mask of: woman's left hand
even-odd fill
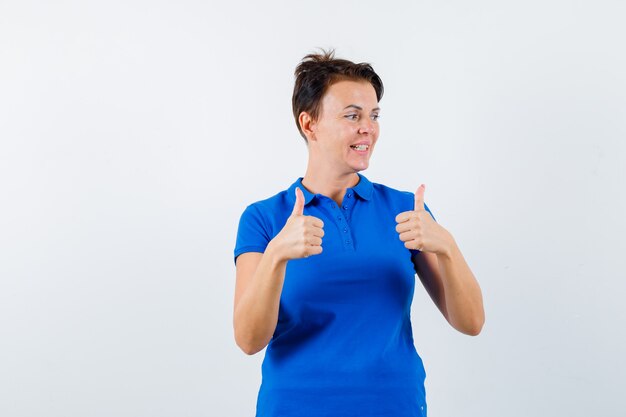
[[[397,223],[396,230],[398,232],[400,240],[403,241],[406,248],[439,254],[444,254],[449,253],[453,243],[453,237],[447,230],[434,221],[429,212],[425,210],[424,203],[424,197],[425,185],[422,183],[415,194],[415,203],[414,210],[403,212],[397,215],[395,219]]]

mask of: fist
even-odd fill
[[[438,253],[445,253],[450,243],[451,236],[443,227],[436,223],[430,214],[425,210],[424,199],[425,185],[422,184],[417,190],[415,194],[414,210],[403,212],[397,215],[395,220],[397,224],[396,229],[400,239],[406,248],[415,250]]]
[[[296,188],[296,200],[291,214],[287,220],[285,226],[275,238],[275,244],[279,249],[282,259],[288,260],[308,257],[312,255],[316,255],[322,253],[322,239],[324,235],[323,224],[322,220],[313,216],[308,216],[303,214],[304,204],[304,196],[300,188]]]

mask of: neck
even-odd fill
[[[342,204],[347,188],[353,187],[360,181],[356,172],[347,172],[339,173],[327,168],[320,167],[316,168],[313,164],[309,163],[306,173],[301,183],[306,189],[315,194],[321,194],[334,200],[338,205]]]

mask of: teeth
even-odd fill
[[[356,150],[363,151],[368,149],[369,147],[369,145],[352,145],[351,147]]]

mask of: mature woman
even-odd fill
[[[382,81],[369,64],[336,59],[332,51],[306,56],[297,68],[293,100],[294,118],[308,148],[309,155],[306,173],[288,188],[269,198],[249,205],[241,216],[234,255],[237,270],[234,306],[234,331],[237,344],[246,353],[252,355],[267,347],[262,368],[262,381],[257,403],[257,416],[360,416],[425,416],[424,366],[414,347],[410,315],[416,273],[434,302],[449,323],[460,332],[477,336],[485,322],[480,288],[451,234],[435,221],[424,201],[424,184],[413,194],[371,182],[359,172],[367,168],[379,134],[379,102],[383,93]]]

